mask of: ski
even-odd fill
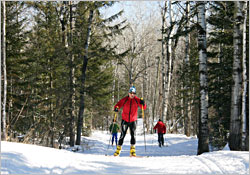
[[[131,156],[129,157],[142,158],[148,158],[150,156]]]
[[[137,158],[147,158],[151,156],[123,156],[121,157],[126,157]],[[118,156],[110,155],[106,155],[104,156],[111,157],[120,157],[122,156]]]
[[[109,155],[105,154],[105,156],[112,157],[118,157],[120,156]]]

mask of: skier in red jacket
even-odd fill
[[[123,142],[126,135],[127,129],[130,128],[131,139],[130,141],[131,145],[130,150],[130,156],[136,156],[135,147],[136,140],[135,137],[136,128],[137,120],[137,115],[138,107],[145,109],[146,109],[146,104],[145,104],[143,99],[138,98],[135,94],[136,94],[136,89],[133,85],[129,90],[128,96],[125,97],[120,100],[114,107],[114,111],[116,112],[123,107],[122,115],[121,130],[121,134],[118,143],[116,153],[115,151],[114,156],[119,156],[120,154]]]
[[[153,129],[156,130],[157,128],[158,133],[158,137],[159,147],[164,146],[164,137],[163,136],[166,132],[166,126],[165,125],[161,120],[160,118],[159,120],[156,125],[155,125]]]

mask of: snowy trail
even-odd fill
[[[165,134],[165,140],[168,146],[162,148],[158,147],[157,138],[157,134],[151,134],[146,136],[147,142],[147,152],[145,152],[144,145],[144,137],[138,128],[136,148],[136,152],[138,156],[151,156],[149,157],[137,158],[129,157],[130,139],[129,133],[125,138],[120,157],[105,156],[105,154],[111,155],[115,152],[115,147],[110,147],[107,153],[108,144],[110,136],[107,132],[98,131],[94,131],[90,137],[82,137],[85,144],[84,151],[76,152],[72,152],[68,150],[62,150],[32,145],[9,142],[1,142],[1,174],[249,174],[249,152],[241,152],[225,150],[206,153],[199,156],[196,155],[197,151],[197,139],[194,137],[189,137],[179,134]]]

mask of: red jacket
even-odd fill
[[[122,118],[122,120],[125,120],[127,122],[132,122],[137,120],[137,116],[138,106],[142,109],[142,105],[140,103],[140,97],[139,99],[136,95],[132,100],[129,96],[127,96],[123,98],[114,106],[114,110],[117,106],[119,109],[123,107]],[[146,104],[144,104],[143,109],[145,110],[146,108]]]
[[[166,126],[165,125],[162,121],[158,121],[158,122],[153,129],[156,130],[157,128],[158,132],[158,133],[162,133],[165,134],[166,132]]]

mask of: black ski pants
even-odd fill
[[[161,133],[158,133],[158,138],[159,146],[164,146],[164,139],[163,135],[165,134]]]
[[[121,146],[123,143],[124,139],[126,135],[127,129],[130,128],[131,139],[130,141],[131,145],[134,145],[136,142],[135,137],[136,127],[137,121],[131,122],[127,122],[123,120],[122,119],[121,126],[121,133],[118,144],[119,145]]]

